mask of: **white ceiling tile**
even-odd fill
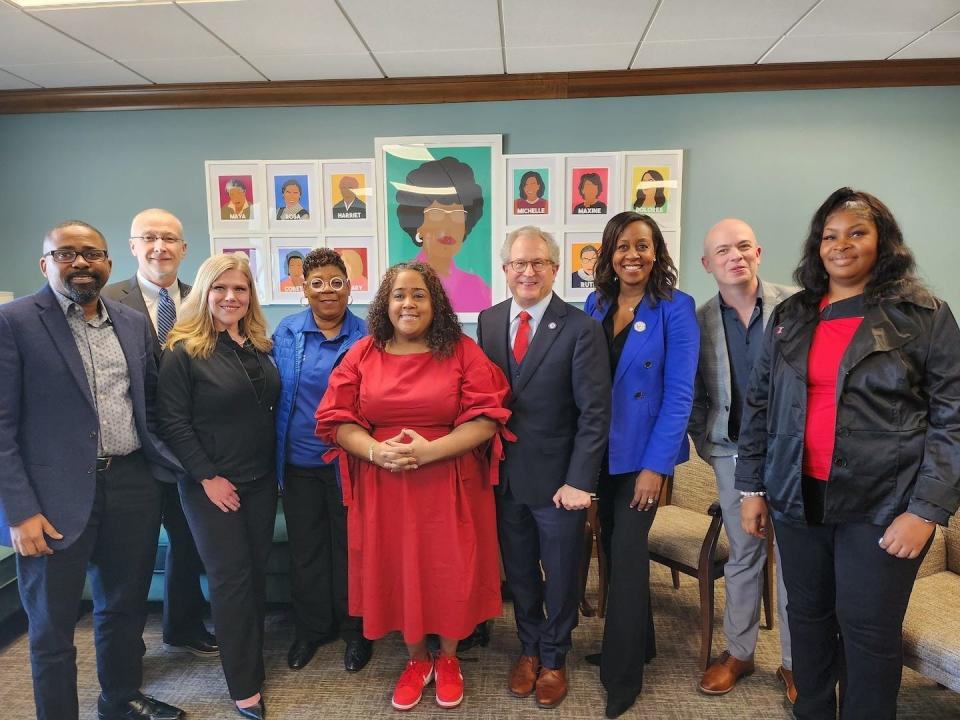
[[[15,76],[0,69],[0,90],[34,89],[40,86]]]
[[[110,7],[96,7],[38,11],[31,13],[36,17],[110,57],[121,61],[137,59],[157,59],[169,57],[190,58],[218,57],[230,54],[230,50],[189,16],[172,4]]]
[[[723,0],[670,0],[662,4],[644,41],[669,41],[732,38],[775,38],[782,35],[811,8],[814,0]]]
[[[21,11],[3,15],[3,21],[0,25],[0,65],[42,63],[62,63],[104,60],[102,56]]]
[[[884,59],[916,38],[916,34],[911,32],[903,33],[885,33],[879,34],[818,37],[795,37],[791,34],[786,37],[764,58],[763,63],[824,62],[832,61],[875,60]]]
[[[142,85],[146,82],[142,77],[128,70],[110,59],[90,62],[57,63],[7,66],[8,70],[43,87],[75,87],[119,85]]]
[[[367,0],[341,0],[344,10],[374,53],[384,52],[423,51],[425,47],[434,50],[482,49],[501,46],[497,3],[493,0],[405,0],[401,2],[371,2]]]
[[[774,44],[778,37],[751,38],[663,42],[653,42],[645,40],[632,66],[633,69],[660,67],[678,67],[753,64]]]
[[[945,32],[960,31],[960,13],[959,13],[950,20],[946,22],[936,29],[936,32]]]
[[[824,0],[791,32],[791,36],[842,36],[881,33],[914,32],[914,37],[929,30],[960,11],[960,0],[926,0],[911,2],[899,0]]]
[[[126,61],[128,67],[155,83],[239,82],[252,81],[263,81],[265,78],[241,58],[235,55],[222,57],[206,58],[200,60],[193,58],[172,58]]]
[[[635,44],[617,44],[564,46],[548,47],[508,47],[506,51],[507,72],[514,73],[569,72],[599,70],[622,70],[627,69],[635,49]]]
[[[379,78],[384,77],[367,51],[361,53],[247,56],[247,59],[270,80],[275,81],[293,80]]]
[[[892,59],[946,58],[951,57],[960,57],[960,31],[950,32],[937,32],[929,33],[929,34],[892,56]]]
[[[501,74],[504,72],[501,48],[406,52],[377,52],[376,56],[387,77],[414,77],[493,74]]]
[[[365,51],[364,46],[333,0],[245,0],[241,2],[188,3],[180,6],[240,54],[247,56],[322,54],[345,54]]]
[[[656,0],[592,0],[588,3],[581,0],[503,0],[503,15],[505,43],[508,48],[551,47],[565,45],[586,45],[610,43],[632,43],[634,50],[639,42],[656,5]]]

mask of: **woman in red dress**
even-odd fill
[[[401,263],[388,270],[367,315],[370,336],[357,342],[330,377],[329,386],[317,412],[317,435],[338,447],[344,503],[348,506],[349,613],[364,618],[364,634],[371,640],[400,629],[410,657],[394,691],[392,705],[404,711],[418,704],[424,687],[436,675],[436,700],[443,707],[456,707],[463,699],[463,681],[456,655],[457,640],[469,635],[477,624],[500,614],[500,584],[493,488],[501,452],[500,438],[510,414],[503,406],[510,388],[504,375],[463,332],[436,273],[424,263]],[[440,635],[442,652],[434,661],[423,642],[427,633]]]

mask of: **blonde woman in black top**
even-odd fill
[[[214,623],[220,634],[221,661],[230,694],[241,716],[257,719],[266,715],[261,692],[265,677],[262,651],[266,563],[272,540],[277,498],[274,451],[274,409],[280,390],[279,375],[269,356],[271,345],[247,258],[241,255],[214,255],[203,262],[161,359],[158,398],[158,424],[161,434],[188,473],[179,486],[184,510],[208,575]]]

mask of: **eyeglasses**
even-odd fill
[[[132,236],[131,239],[141,240],[146,243],[151,244],[161,241],[166,245],[178,244],[182,242],[182,239],[175,235],[165,234],[166,235],[150,234],[138,236]]]
[[[308,284],[311,289],[322,292],[329,287],[332,291],[339,292],[346,286],[346,281],[340,277],[334,277],[328,282],[318,278],[310,281]]]
[[[426,208],[423,212],[426,219],[435,222],[440,222],[448,217],[454,222],[458,224],[465,224],[467,211],[462,209],[457,209],[449,210],[441,208]]]
[[[505,264],[509,265],[516,273],[524,273],[528,266],[532,266],[535,273],[542,273],[547,267],[555,265],[552,261],[548,260],[536,259],[538,260],[512,260]]]
[[[78,255],[82,256],[87,263],[103,262],[108,256],[107,250],[98,249],[87,249],[82,251],[78,251],[71,249],[56,249],[43,254],[52,257],[55,262],[62,263],[73,263],[76,259]]]

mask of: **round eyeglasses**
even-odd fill
[[[346,280],[340,277],[334,277],[328,282],[320,278],[315,279],[310,281],[308,284],[311,289],[315,291],[322,292],[329,288],[331,290],[337,292],[341,291],[346,285]]]

